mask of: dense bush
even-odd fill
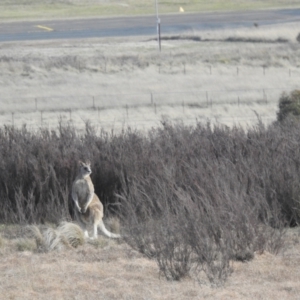
[[[295,119],[299,119],[300,115],[300,90],[295,90],[290,93],[291,94],[283,93],[281,96],[279,100],[279,110],[277,114],[277,118],[280,122],[286,120],[284,119],[289,118],[291,117]]]
[[[129,129],[116,136],[105,132],[97,133],[87,123],[85,134],[79,135],[74,128],[59,126],[57,132],[43,129],[35,133],[29,132],[25,126],[21,129],[6,127],[0,128],[0,217],[2,222],[36,223],[55,222],[72,219],[72,202],[69,197],[71,185],[76,173],[78,159],[90,159],[93,167],[92,177],[96,192],[104,203],[107,212],[118,214],[122,221],[125,241],[134,248],[157,261],[160,271],[169,279],[179,279],[191,273],[200,278],[203,274],[213,283],[222,282],[231,272],[230,261],[234,259],[243,261],[251,259],[256,251],[270,250],[277,251],[280,246],[282,225],[295,225],[299,223],[300,195],[300,152],[299,148],[300,123],[287,120],[282,123],[274,124],[266,128],[261,124],[246,131],[237,127],[230,129],[221,126],[201,125],[194,127],[164,123],[163,127],[151,130],[146,135]]]

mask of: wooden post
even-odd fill
[[[266,103],[268,103],[267,96],[264,89],[263,90],[263,97]]]

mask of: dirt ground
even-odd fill
[[[299,299],[300,287],[299,283],[300,243],[300,234],[299,229],[290,229],[286,236],[286,241],[278,256],[267,252],[256,254],[253,260],[245,263],[239,262],[232,262],[233,273],[223,286],[214,287],[205,280],[197,280],[191,276],[181,281],[168,281],[160,275],[155,261],[144,257],[139,253],[131,249],[123,241],[117,242],[101,236],[98,242],[93,244],[88,243],[73,250],[65,250],[46,253],[39,253],[29,250],[25,250],[19,246],[23,236],[14,235],[4,231],[2,226],[1,234],[0,261],[0,299],[122,299],[277,299]]]

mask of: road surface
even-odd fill
[[[156,16],[151,16],[122,17],[99,18],[79,19],[54,20],[11,22],[0,22],[0,42],[17,41],[41,40],[64,39],[77,39],[101,37],[119,37],[147,35],[151,36],[156,36]],[[184,13],[173,14],[160,16],[162,35],[180,34],[186,32],[199,31],[209,29],[250,27],[255,24],[262,25],[293,22],[300,22],[300,8],[298,9],[289,9],[267,10],[240,12],[215,12],[188,14]]]

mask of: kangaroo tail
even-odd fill
[[[121,236],[120,234],[116,234],[112,233],[106,229],[105,225],[104,224],[103,220],[101,220],[101,221],[98,226],[99,226],[100,230],[107,236],[111,238],[120,238]]]

